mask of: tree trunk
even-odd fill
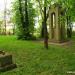
[[[70,16],[67,16],[67,37],[70,38],[72,37],[72,29],[71,20]]]
[[[7,7],[6,9],[7,4],[7,0],[4,0],[5,7],[4,10],[4,23],[5,29],[4,33],[6,36],[6,19]]]
[[[22,10],[21,0],[19,0],[19,10],[21,17],[21,22],[24,29],[24,19],[23,15]]]
[[[41,33],[40,36],[41,34],[41,38],[44,38],[44,22],[42,21]]]
[[[48,48],[48,34],[47,30],[46,17],[46,6],[44,6],[44,45],[47,50]]]
[[[27,0],[25,0],[25,22],[27,33],[26,35],[29,36],[29,23],[28,12],[28,7],[27,2],[28,4]]]

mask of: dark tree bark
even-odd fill
[[[28,9],[27,2],[28,4],[27,0],[25,0],[25,15],[23,14],[22,5],[22,0],[19,0],[19,9],[21,20],[22,27],[21,25],[22,29],[21,27],[21,37],[20,35],[19,39],[26,39],[27,40],[28,39],[30,35],[29,34],[29,24],[28,13]]]
[[[25,33],[24,34],[25,25],[23,13],[22,8],[22,0],[18,0],[19,4],[19,8],[20,18],[21,23],[20,21],[21,24],[17,26],[20,28],[18,28],[20,33],[18,33],[18,39],[24,39]]]
[[[48,48],[48,34],[47,29],[46,16],[46,6],[44,6],[44,45],[47,50]]]
[[[41,27],[41,37],[44,38],[44,18],[42,22],[42,27]],[[49,9],[48,12],[46,13],[46,23],[49,16]],[[44,11],[43,12],[44,13]],[[49,8],[50,9],[50,8]]]
[[[21,17],[21,22],[24,29],[24,19],[22,11],[22,7],[21,0],[19,0],[19,10]]]
[[[28,4],[27,0],[25,0],[25,22],[27,33],[26,35],[29,36],[30,32],[29,34],[29,23],[28,12],[28,7],[27,2]]]
[[[44,0],[44,12],[42,9],[40,2],[40,0],[38,0],[39,5],[40,7],[39,6],[42,18],[42,26],[41,33],[41,37],[44,38],[44,45],[47,50],[48,48],[48,36],[47,27],[47,23],[46,23],[48,18],[49,10],[48,11],[46,14],[46,10],[47,12],[46,7],[46,0]],[[42,15],[42,13],[44,15],[44,19]]]
[[[72,37],[72,28],[71,21],[71,17],[69,16],[67,16],[67,37],[70,38]]]
[[[13,31],[13,35],[15,35],[15,26],[14,24]]]
[[[44,38],[44,19],[43,14],[44,16],[44,11],[41,5],[40,0],[38,0],[40,11],[42,19],[42,23],[41,32],[41,38]],[[49,11],[45,10],[47,11],[45,20],[47,21],[49,14],[49,12],[50,6],[48,10]],[[44,0],[44,6],[46,4],[46,0]]]
[[[41,33],[41,38],[45,37],[44,36],[44,21],[42,22]]]

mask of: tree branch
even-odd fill
[[[43,12],[42,7],[40,3],[40,0],[38,0],[40,11],[42,18],[43,20],[43,15],[42,14],[44,11]]]
[[[46,17],[46,22],[48,18],[49,17],[49,13],[50,7],[49,7]]]

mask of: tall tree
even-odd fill
[[[41,36],[43,39],[44,35],[44,4],[46,4],[46,21],[47,21],[49,14],[49,9],[51,2],[51,0],[46,0],[46,3],[43,3],[45,2],[41,0],[37,0],[39,4],[40,11],[42,20],[42,24],[41,28],[42,26],[41,31]]]
[[[18,34],[18,38],[20,39],[24,39],[28,40],[29,39],[33,39],[34,25],[35,9],[33,7],[33,3],[31,3],[31,0],[16,0],[13,5],[13,11],[15,11],[15,13],[13,17],[14,19],[15,25],[16,23],[18,30],[17,28]]]
[[[62,6],[62,7],[66,9],[65,13],[66,11],[67,24],[67,37],[70,38],[71,38],[72,34],[72,23],[75,19],[74,17],[75,15],[75,9],[74,11],[75,4],[74,6],[75,2],[74,0],[59,0],[59,2]]]
[[[4,30],[4,34],[6,34],[6,20],[7,8],[7,0],[4,0],[4,6],[5,4],[4,9],[4,28],[5,26]]]
[[[47,22],[46,18],[47,20],[46,11],[46,0],[44,0],[44,44],[46,49],[48,49],[48,34],[47,29],[47,25],[46,20]]]
[[[40,11],[42,19],[42,29],[40,30],[42,30],[41,34],[44,38],[44,42],[45,48],[49,49],[48,48],[48,37],[47,24],[47,20],[49,15],[49,11],[50,3],[51,0],[47,0],[41,1],[43,0],[37,0],[39,4]]]
[[[27,0],[25,0],[25,25],[27,26],[26,30],[27,30],[26,36],[29,36],[30,32],[29,34],[29,28],[28,30],[29,26],[29,22],[28,13],[28,7],[27,2],[28,4]]]

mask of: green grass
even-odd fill
[[[12,54],[13,55],[13,59],[16,64],[17,64],[17,68],[10,71],[0,73],[0,75],[67,75],[66,72],[69,71],[75,71],[75,43],[72,44],[68,46],[61,46],[53,45],[49,45],[49,49],[47,51],[44,47],[43,49],[43,43],[41,43],[37,41],[27,41],[17,40],[16,37],[12,36],[0,36],[0,50],[3,50]],[[73,37],[72,40],[75,41],[75,37]]]

